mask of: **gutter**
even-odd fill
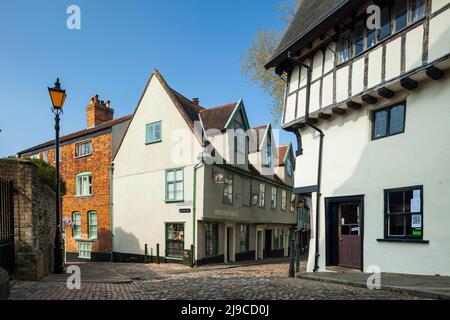
[[[309,66],[292,57],[291,56],[290,51],[288,54],[288,60],[292,63],[300,67],[303,67],[307,69],[307,88],[306,95],[305,118],[305,124],[312,128],[320,134],[319,149],[318,165],[317,176],[317,185],[316,208],[315,231],[315,260],[313,272],[317,272],[319,269],[319,259],[320,255],[319,246],[319,222],[320,214],[321,192],[322,161],[323,157],[323,145],[324,135],[323,131],[312,123],[309,118],[310,99],[311,87],[312,70],[311,66]],[[301,151],[300,155],[303,153]]]

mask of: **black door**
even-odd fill
[[[14,239],[14,219],[13,196],[13,186],[12,182],[5,181],[0,179],[0,266],[11,274],[14,274],[15,264]]]
[[[231,260],[233,239],[232,238],[233,235],[232,228],[227,227],[227,262],[231,262],[233,260]]]
[[[264,254],[264,258],[265,258],[269,257],[272,250],[272,230],[268,229],[266,230],[265,231],[265,239]]]

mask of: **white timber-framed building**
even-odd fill
[[[288,81],[282,127],[297,136],[295,193],[303,197],[310,207],[312,220],[312,233],[307,271],[325,271],[334,266],[350,267],[364,271],[377,270],[384,272],[450,276],[450,214],[450,172],[447,167],[450,162],[450,0],[336,1],[326,0],[320,1],[304,0],[300,6],[291,24],[266,68],[274,68],[278,75],[288,74]],[[366,23],[373,15],[373,11],[366,9],[374,5],[380,9],[380,28],[372,28]]]

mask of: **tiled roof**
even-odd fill
[[[259,149],[260,145],[268,126],[266,123],[266,125],[262,125],[255,127],[251,129],[253,140],[254,142],[255,140],[255,146],[249,151],[252,153],[259,151]]]
[[[292,21],[279,44],[277,48],[265,67],[273,67],[283,59],[280,56],[286,57],[288,52],[295,44],[304,39],[307,35],[312,34],[319,25],[328,21],[330,21],[331,26],[324,26],[324,30],[319,30],[324,32],[336,22],[334,15],[337,11],[346,7],[354,7],[364,1],[350,0],[303,0],[300,5]]]
[[[289,145],[282,145],[277,148],[278,152],[278,164],[276,165],[280,166],[284,165],[284,161],[286,154],[287,151],[289,147]]]
[[[61,137],[60,140],[60,144],[70,140],[78,138],[108,129],[114,126],[123,122],[131,120],[132,115],[128,115],[123,117],[116,119],[111,120],[100,124],[100,125],[94,127],[81,130]],[[19,152],[18,151],[18,155],[27,154],[31,152],[52,146],[55,144],[55,139],[50,141],[46,142],[27,149]]]
[[[200,111],[200,116],[205,130],[216,129],[220,130],[220,131],[224,130],[225,126],[233,111],[237,103],[238,102],[234,102],[228,104],[211,108],[205,109]]]

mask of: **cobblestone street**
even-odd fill
[[[367,289],[335,284],[299,279],[291,279],[287,277],[288,265],[285,261],[280,263],[245,266],[239,266],[231,268],[223,267],[207,267],[192,269],[180,265],[166,264],[159,265],[153,264],[129,264],[95,263],[82,265],[82,282],[80,290],[69,290],[63,278],[59,279],[51,276],[41,282],[30,282],[18,281],[13,284],[11,295],[13,300],[32,299],[90,299],[94,300],[103,299],[125,299],[129,300],[162,299],[272,299],[294,300],[329,299],[342,299],[346,300],[357,299],[417,299],[412,296],[394,292],[375,290],[371,291]],[[96,275],[94,270],[107,270],[110,274],[104,282]],[[89,279],[83,281],[83,274]],[[93,276],[89,274],[94,272]]]

